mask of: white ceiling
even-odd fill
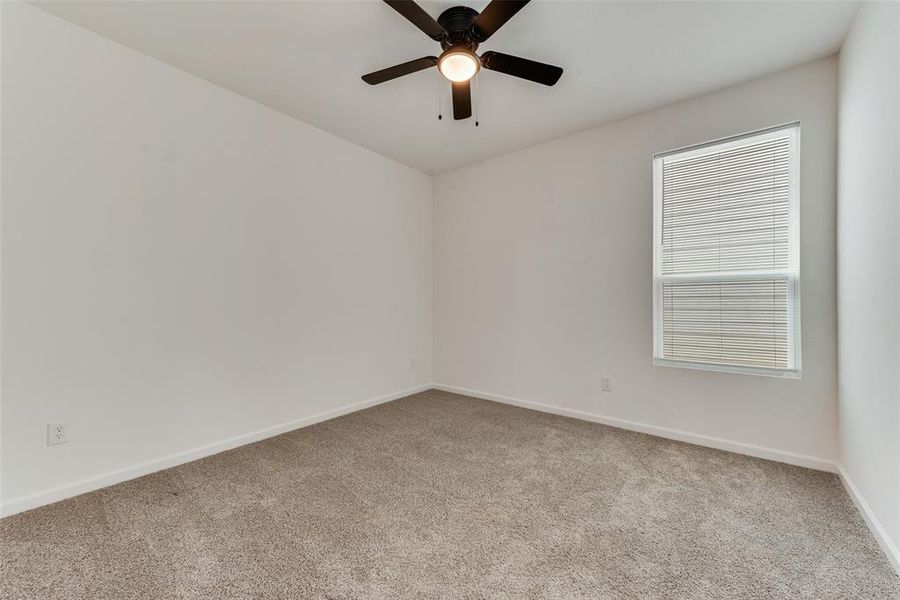
[[[481,126],[474,128],[474,121],[437,120],[438,76],[432,69],[377,86],[362,83],[361,74],[411,59],[438,53],[440,47],[381,1],[163,1],[133,2],[35,2],[44,9],[161,60],[425,172],[438,173],[835,53],[839,48],[855,12],[855,2],[622,2],[534,0],[479,49],[493,49],[562,66],[566,70],[558,85],[549,88],[486,70],[479,75],[477,106]],[[421,2],[434,18],[445,8],[463,3],[482,10],[487,0],[463,2]],[[444,81],[444,113],[449,114],[449,89]]]

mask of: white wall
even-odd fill
[[[435,381],[445,386],[551,405],[555,408],[629,421],[659,433],[823,468],[836,458],[835,224],[836,60],[832,57],[436,177],[435,220]],[[801,235],[803,380],[792,380],[652,366],[652,153],[795,120],[801,120]],[[613,392],[600,392],[601,375],[613,378]]]
[[[839,118],[838,258],[839,385],[840,457],[846,476],[856,487],[871,520],[877,520],[894,547],[887,549],[900,570],[900,431],[900,55],[900,4],[863,4],[840,55]]]
[[[86,480],[68,491],[90,488],[92,478],[430,382],[432,338],[432,182],[431,178],[26,5],[3,3],[3,58],[2,389],[2,498],[8,512],[67,493],[40,494]],[[47,448],[45,424],[56,421],[68,422],[71,443]],[[136,471],[178,462],[170,457]]]

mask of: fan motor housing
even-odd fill
[[[440,43],[444,51],[454,47],[466,47],[474,52],[478,46],[478,41],[472,36],[472,24],[480,13],[472,8],[463,6],[457,6],[444,10],[436,21],[449,33]]]

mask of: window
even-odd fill
[[[799,124],[792,124],[654,156],[654,364],[779,376],[800,377],[798,182]]]

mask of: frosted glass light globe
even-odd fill
[[[461,51],[449,52],[440,58],[439,69],[443,76],[449,80],[455,82],[462,82],[470,80],[478,71],[480,66],[477,57],[469,53]]]

